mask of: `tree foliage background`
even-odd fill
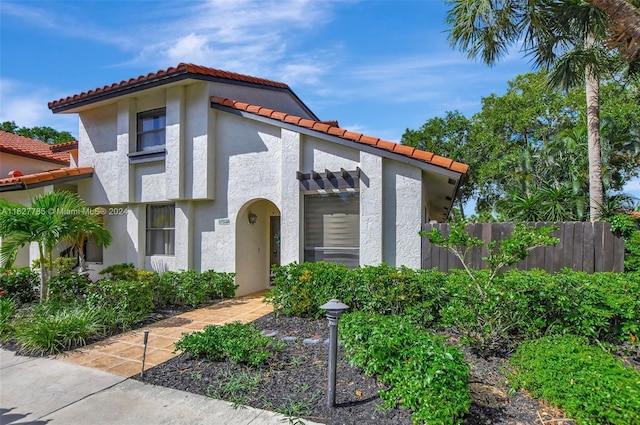
[[[547,71],[541,71],[520,75],[510,82],[506,94],[483,97],[481,111],[468,118],[457,111],[447,111],[445,116],[428,119],[420,129],[407,129],[402,137],[402,143],[454,158],[470,165],[469,173],[461,187],[455,204],[461,211],[472,198],[476,200],[476,212],[485,218],[493,217],[508,220],[543,221],[586,220],[588,213],[588,168],[585,93],[580,87],[567,90],[549,87]],[[631,179],[638,176],[640,171],[640,86],[632,80],[611,78],[601,86],[601,139],[603,183],[610,199]]]
[[[0,130],[36,140],[39,140],[52,145],[74,141],[75,139],[72,134],[66,131],[58,131],[50,127],[44,126],[38,126],[30,128],[24,127],[19,127],[14,121],[5,121],[0,124]]]

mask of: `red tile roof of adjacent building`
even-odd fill
[[[177,66],[133,78],[92,90],[57,100],[48,103],[48,107],[51,109],[62,107],[69,103],[87,99],[99,95],[103,95],[150,82],[185,74],[192,74],[198,76],[212,77],[276,88],[285,89],[290,89],[288,85],[283,83],[222,70],[184,63],[181,63]]]
[[[41,141],[21,136],[8,132],[0,131],[0,151],[20,156],[57,163],[64,165],[69,165],[69,152],[54,152],[50,149],[53,146]]]
[[[223,98],[213,96],[210,100],[214,103],[243,111],[278,120],[287,123],[311,129],[323,133],[359,143],[372,146],[401,155],[448,169],[460,173],[466,173],[468,169],[468,165],[425,151],[408,146],[387,141],[337,127],[324,122],[316,121],[276,111],[271,109]]]
[[[54,183],[54,181],[59,180],[73,178],[80,178],[84,176],[88,177],[93,174],[94,170],[92,167],[81,167],[75,168],[65,167],[57,169],[31,174],[0,179],[0,186],[5,185],[14,185],[21,184],[27,186],[38,184]]]
[[[55,144],[56,145],[50,145],[50,150],[55,153],[61,152],[65,152],[71,150],[77,149],[78,147],[78,141],[73,140],[75,141],[73,141],[68,142]]]

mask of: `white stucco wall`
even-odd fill
[[[78,192],[88,205],[110,205],[119,203],[118,194],[120,179],[120,174],[124,168],[122,164],[122,159],[119,155],[117,127],[118,121],[118,110],[115,104],[81,112],[79,118],[79,131],[78,144],[79,152],[78,161],[80,166],[94,167],[94,177],[86,184],[81,185]],[[128,169],[125,170],[128,176]]]
[[[105,251],[104,265],[132,261],[136,266],[158,271],[188,269],[236,272],[241,294],[265,288],[268,282],[269,264],[269,216],[281,216],[281,264],[303,261],[304,193],[300,189],[295,172],[353,170],[361,168],[360,197],[360,265],[385,263],[420,268],[420,238],[418,234],[425,202],[423,176],[420,169],[353,148],[285,128],[213,109],[209,106],[209,96],[214,95],[248,101],[281,110],[300,107],[290,99],[268,91],[253,92],[247,87],[229,87],[215,83],[196,82],[189,85],[155,89],[148,95],[122,99],[112,105],[81,113],[81,148],[80,165],[91,165],[97,170],[92,182],[80,184],[81,195],[92,205],[122,204],[129,210],[126,215],[108,219],[109,227],[114,233],[114,245]],[[131,165],[127,154],[135,150],[136,113],[160,107],[167,107],[166,159]],[[146,204],[176,203],[175,256],[146,256]],[[249,210],[258,216],[258,223],[248,224]]]
[[[421,170],[406,164],[384,159],[383,164],[383,215],[384,219],[383,232],[383,261],[392,266],[405,266],[418,269],[421,265],[421,238],[419,234],[421,227],[422,193]]]
[[[21,171],[24,175],[36,173],[66,166],[65,165],[47,161],[42,161],[31,158],[0,152],[0,178],[5,178],[9,177],[9,172],[15,170]]]
[[[383,262],[383,201],[383,159],[379,156],[365,152],[360,152],[360,159],[361,174],[360,185],[360,265],[377,265]]]
[[[306,118],[311,118],[301,105],[291,96],[286,91],[280,90],[264,89],[253,87],[238,85],[230,85],[222,83],[209,83],[209,88],[208,92],[209,96],[215,96],[235,100],[265,107],[278,111]]]

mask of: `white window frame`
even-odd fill
[[[164,148],[166,141],[166,108],[159,108],[151,110],[137,113],[137,127],[136,148],[137,152],[151,151]],[[160,143],[155,143],[147,146],[143,145],[143,140],[145,136],[161,134]],[[143,130],[145,121],[151,121],[153,124],[153,128]],[[156,126],[155,120],[161,121]]]
[[[175,256],[175,203],[167,203],[165,204],[148,204],[146,207],[146,221],[145,244],[145,256]],[[172,215],[163,219],[165,220],[159,227],[156,223],[152,223],[150,210],[158,207],[172,207],[173,211]],[[164,247],[163,251],[151,249],[157,244],[157,240],[155,244],[151,240],[151,235],[161,233]],[[168,243],[166,239],[170,241]]]

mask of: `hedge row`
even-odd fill
[[[402,267],[370,266],[352,270],[340,265],[319,262],[287,265],[275,269],[275,289],[265,296],[279,314],[306,317],[320,317],[324,314],[319,307],[333,297],[350,306],[350,311],[384,314],[407,314],[414,324],[437,328],[454,328],[463,334],[470,343],[483,350],[495,349],[509,342],[535,338],[545,335],[570,333],[606,341],[628,340],[640,334],[640,273],[602,273],[590,274],[568,270],[553,275],[540,270],[526,271],[509,271],[490,282],[486,271],[475,272],[473,281],[465,272],[456,271],[446,274],[433,270],[415,270]]]

